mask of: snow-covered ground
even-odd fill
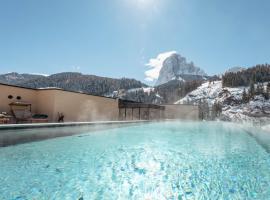
[[[105,95],[105,96],[109,97],[118,98],[135,101],[151,103],[160,104],[163,102],[163,97],[159,95],[155,88],[153,87],[143,87],[139,88],[134,88],[127,90],[123,90],[115,91],[109,94]]]
[[[237,100],[241,100],[244,87],[234,88],[222,88],[222,82],[220,81],[216,81],[211,83],[208,82],[204,83],[199,87],[195,90],[186,95],[185,97],[174,103],[177,104],[185,104],[189,103],[194,104],[198,104],[200,100],[206,99],[205,100],[211,105],[213,105],[215,101],[223,102],[228,96],[232,96]]]
[[[256,96],[246,104],[242,103],[242,95],[245,88],[248,92],[248,88],[243,87],[231,88],[226,87],[222,88],[222,81],[216,81],[211,83],[208,82],[204,83],[199,87],[175,103],[178,104],[199,104],[199,101],[206,100],[210,106],[217,102],[221,103],[223,105],[221,119],[224,120],[238,122],[249,122],[259,124],[270,124],[270,100],[266,100],[262,95]]]

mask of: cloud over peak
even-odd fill
[[[150,69],[145,72],[145,76],[146,76],[145,80],[151,82],[158,79],[159,75],[159,73],[163,65],[163,63],[166,59],[172,55],[178,53],[175,51],[171,51],[167,52],[161,53],[155,58],[150,59],[146,66],[150,68]]]

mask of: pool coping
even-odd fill
[[[128,126],[134,126],[142,124],[154,122],[155,121],[144,120],[136,121],[110,121],[88,122],[77,122],[55,123],[29,124],[16,124],[0,125],[0,144],[0,148],[27,143],[57,138],[83,134],[86,130],[90,132],[103,131],[101,130],[111,129]],[[21,134],[23,130],[35,130],[34,133],[25,134]],[[85,131],[80,131],[78,132],[77,128]],[[59,129],[65,130],[61,132]],[[75,128],[76,130],[72,129]]]
[[[73,122],[55,123],[44,123],[26,124],[8,124],[0,125],[0,131],[3,130],[8,130],[23,129],[42,128],[50,128],[59,127],[78,126],[84,126],[103,125],[124,124],[146,123],[152,122],[156,122],[158,120],[152,121],[154,120],[133,120],[129,121],[103,121],[85,122]]]
[[[74,133],[71,131],[55,133],[50,131],[54,128],[65,128],[72,127],[77,128],[83,127],[87,129],[92,129],[88,131],[94,131],[101,130],[105,128],[113,128],[116,126],[136,126],[142,124],[163,122],[178,121],[180,120],[164,119],[162,120],[141,120],[119,121],[105,121],[83,122],[76,122],[54,123],[49,123],[27,124],[10,124],[0,125],[0,133],[4,133],[5,135],[5,131],[9,131],[24,130],[33,129],[37,131],[33,134],[23,135],[25,134],[19,135],[7,134],[6,136],[0,136],[0,147],[4,147],[14,145],[31,142],[39,141],[43,140],[69,136],[81,134],[82,133]],[[243,125],[239,126],[252,136],[255,136],[251,132],[257,130],[258,132],[258,127],[243,127]],[[44,134],[44,130],[49,132]]]

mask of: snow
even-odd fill
[[[222,116],[223,120],[238,122],[248,122],[262,124],[270,123],[270,100],[265,100],[265,98],[260,95],[256,96],[246,104],[242,103],[242,95],[245,88],[248,92],[248,87],[238,87],[232,88],[226,87],[222,88],[222,81],[216,81],[211,83],[207,82],[203,83],[200,87],[186,95],[187,96],[174,103],[177,104],[193,104],[198,105],[201,100],[206,100],[211,107],[216,101],[222,104],[223,106],[222,112]]]
[[[195,90],[190,93],[183,98],[176,102],[174,103],[177,104],[184,104],[189,103],[198,104],[200,100],[204,99],[208,101],[208,103],[212,105],[216,100],[220,102],[224,101],[225,100],[223,99],[228,97],[228,95],[234,96],[238,101],[242,98],[242,94],[245,87],[233,88],[222,88],[222,82],[220,81],[215,81],[211,83],[207,82],[204,83],[199,87]]]
[[[156,89],[151,87],[145,88],[143,86],[142,90],[143,88],[144,93],[148,93],[148,95],[152,92],[156,91],[154,90]]]
[[[162,97],[161,97],[157,92],[156,97],[159,98],[164,98]]]
[[[207,75],[203,70],[198,67],[195,66],[193,62],[187,62],[187,59],[179,54],[175,51],[171,51],[169,52],[162,53],[157,56],[157,58],[150,59],[149,63],[145,64],[151,69],[149,69],[145,72],[146,80],[148,81],[152,81],[156,80],[155,86],[156,85],[160,85],[168,82],[172,80],[181,80],[186,78],[177,78],[182,75],[197,76],[205,76]]]
[[[144,87],[140,88],[134,88],[127,90],[128,93],[132,93],[142,91],[145,93],[148,93],[146,94],[150,95],[150,93],[155,91],[155,88],[151,87]],[[117,92],[116,90],[115,92]]]
[[[31,75],[37,75],[47,77],[51,75],[40,73],[28,73]]]
[[[180,77],[173,77],[172,80],[176,80],[184,82],[186,82],[183,78],[179,76]]]
[[[55,89],[60,90],[58,89],[62,90],[62,88],[56,87],[43,87],[39,88],[36,89],[40,90],[53,89]]]
[[[150,68],[150,69],[145,72],[146,80],[149,81],[153,81],[157,79],[158,79],[160,71],[163,66],[164,61],[172,55],[178,53],[175,51],[171,51],[167,52],[161,53],[155,58],[153,58],[145,65]]]

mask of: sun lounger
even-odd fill
[[[15,118],[17,124],[18,123],[44,123],[48,122],[48,116],[46,115],[33,115],[31,111],[31,104],[27,103],[19,102],[15,102],[10,104],[11,110]]]

